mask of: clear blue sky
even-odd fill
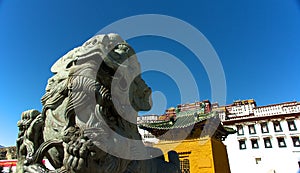
[[[294,0],[248,0],[244,1],[233,0],[165,1],[160,0],[146,1],[103,1],[55,0],[47,1],[33,0],[29,2],[18,0],[0,0],[0,40],[1,66],[0,70],[1,80],[0,113],[1,117],[0,126],[0,144],[7,146],[14,145],[18,130],[16,124],[20,117],[21,112],[33,108],[41,110],[40,98],[44,93],[47,80],[51,75],[50,68],[55,61],[71,49],[81,44],[105,26],[122,18],[143,14],[161,14],[175,17],[191,24],[204,34],[216,51],[220,59],[224,69],[227,87],[227,103],[231,103],[233,100],[253,98],[257,101],[258,105],[263,105],[295,100],[300,101],[300,82],[299,78],[300,70],[300,0]],[[146,36],[127,40],[137,52],[148,50],[159,50],[170,53],[179,58],[192,72],[199,88],[200,99],[211,99],[211,91],[208,77],[202,65],[187,48],[172,40],[153,36]],[[145,72],[144,78],[154,91],[160,91],[164,96],[158,93],[160,100],[154,99],[154,110],[159,114],[166,108],[181,103],[178,94],[179,90],[172,78],[158,72]],[[188,101],[193,102],[196,98],[191,97]]]

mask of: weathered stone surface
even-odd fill
[[[108,34],[106,35],[97,35],[86,41],[83,45],[72,50],[62,57],[52,66],[51,70],[54,74],[48,81],[45,94],[42,98],[43,109],[41,113],[35,110],[26,111],[22,114],[21,119],[18,123],[19,131],[17,142],[18,161],[17,172],[45,172],[124,173],[135,173],[180,172],[178,154],[174,152],[169,152],[169,162],[165,161],[160,150],[152,148],[146,148],[141,141],[141,137],[138,132],[136,124],[137,111],[151,109],[151,90],[140,76],[141,70],[134,51],[118,34]],[[47,158],[56,170],[49,170],[42,165],[42,158]]]

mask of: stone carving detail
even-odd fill
[[[41,144],[41,140],[42,134],[38,132],[43,129],[42,128],[44,124],[44,122],[39,111],[35,110],[29,110],[22,113],[20,122],[19,120],[18,122],[19,132],[17,142],[17,152],[18,156],[26,156],[26,158],[31,158],[33,154],[37,149],[37,147]]]
[[[54,75],[49,79],[46,88],[46,92],[42,98],[43,109],[41,113],[36,110],[30,110],[22,113],[21,119],[18,123],[19,131],[17,142],[18,161],[17,172],[27,172],[32,173],[45,172],[104,173],[141,173],[180,172],[178,154],[173,151],[169,152],[169,162],[165,161],[162,153],[159,149],[144,147],[136,125],[137,111],[151,109],[151,90],[145,83],[140,75],[140,67],[133,49],[117,34],[108,34],[106,35],[97,35],[86,41],[83,45],[72,50],[58,60],[51,69]],[[44,158],[48,159],[55,170],[50,170],[41,163]]]

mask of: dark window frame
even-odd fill
[[[264,133],[269,133],[269,129],[268,124],[267,122],[264,122],[260,124],[261,126],[261,132]],[[264,127],[266,127],[266,131],[264,131]]]
[[[245,140],[239,140],[239,149],[242,150],[247,149],[246,142]],[[244,147],[241,146],[245,145],[244,146]]]
[[[287,120],[287,124],[288,124],[289,131],[297,131],[297,127],[294,120]],[[294,128],[291,127],[293,124]]]
[[[248,126],[249,134],[256,134],[256,132],[255,125],[253,124],[249,125]],[[251,128],[253,128],[254,132],[251,131]]]
[[[258,140],[256,139],[251,139],[252,150],[253,149],[258,149],[259,147]],[[255,145],[256,143],[256,147]]]
[[[292,136],[291,138],[292,138],[294,148],[295,147],[300,147],[300,140],[298,136]],[[298,141],[298,145],[297,143]]]
[[[255,160],[256,164],[260,164],[261,162],[261,158],[255,158]]]
[[[277,132],[282,132],[283,131],[281,125],[280,121],[273,121],[274,131]],[[278,125],[279,129],[276,128]]]
[[[272,148],[272,143],[270,138],[268,136],[267,138],[263,138],[264,140],[265,149],[266,148]],[[270,145],[271,146],[267,146],[267,141]]]
[[[189,159],[182,159],[184,160],[180,160],[180,166],[182,173],[190,173],[190,163]]]
[[[237,135],[240,135],[238,136],[243,135],[244,135],[244,129],[242,125],[238,125],[236,126],[237,130]],[[241,134],[240,132],[241,129]]]
[[[285,138],[283,137],[277,137],[278,145],[279,148],[283,148],[287,147],[285,140]],[[283,142],[283,145],[280,143]]]

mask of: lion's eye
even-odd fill
[[[119,82],[120,89],[125,90],[126,90],[127,86],[127,82],[124,77],[122,77]]]

